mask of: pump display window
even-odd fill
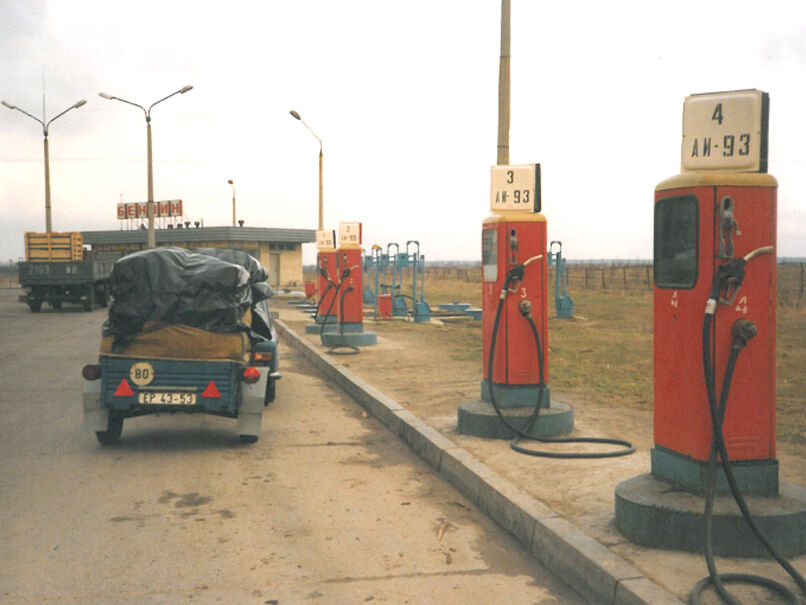
[[[685,195],[659,199],[655,205],[654,214],[654,275],[656,286],[663,288],[677,288],[686,289],[695,287],[697,279],[698,257],[698,201],[695,195]]]
[[[482,257],[483,279],[486,282],[493,282],[497,281],[498,277],[497,250],[497,231],[494,229],[487,229],[482,232]]]

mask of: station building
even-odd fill
[[[188,248],[227,248],[243,250],[258,259],[269,270],[269,283],[277,291],[288,289],[300,289],[303,285],[302,244],[315,242],[316,231],[312,229],[293,229],[221,226],[215,227],[155,228],[155,242],[158,247],[169,246]],[[109,257],[117,257],[147,248],[148,231],[144,229],[130,230],[82,231],[83,243],[92,247],[93,251],[99,255]]]

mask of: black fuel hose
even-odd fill
[[[618,457],[633,453],[636,449],[630,442],[618,439],[584,437],[572,438],[541,438],[533,436],[528,433],[537,422],[543,401],[545,389],[545,368],[543,353],[539,334],[531,314],[522,310],[522,314],[529,322],[537,350],[539,369],[538,401],[534,411],[527,421],[522,429],[513,426],[502,412],[496,399],[493,377],[494,357],[501,314],[510,280],[508,276],[498,304],[492,330],[489,356],[487,377],[491,402],[496,413],[501,422],[516,435],[509,446],[515,451],[522,454],[538,457],[570,459],[588,459]],[[592,452],[588,453],[574,452],[564,453],[530,449],[520,446],[521,439],[545,443],[591,443],[619,445],[625,449],[608,452]]]
[[[326,327],[328,317],[330,317],[330,313],[337,299],[338,293],[341,288],[343,281],[341,281],[336,285],[336,289],[333,295],[333,297],[327,310],[323,321],[321,325],[320,332],[320,340],[323,345],[324,341],[323,335]],[[324,300],[324,294],[322,298]],[[328,290],[330,287],[329,283]]]
[[[327,352],[344,355],[356,354],[360,352],[359,348],[353,345],[341,344],[337,344],[330,347]],[[343,339],[344,335],[344,329],[343,312],[344,308],[343,301],[345,295],[355,288],[351,285],[343,291],[339,300],[340,303],[338,324],[340,337]],[[328,317],[337,298],[345,277],[349,275],[349,270],[342,277],[334,293],[333,298],[327,312],[325,319]],[[324,343],[325,321],[320,330],[320,340],[323,345]],[[336,353],[339,349],[347,349],[349,351]]]
[[[799,603],[797,597],[785,586],[771,579],[751,574],[718,574],[713,553],[713,504],[715,496],[715,485],[717,453],[721,459],[721,464],[735,501],[748,525],[767,551],[787,572],[806,595],[806,580],[777,550],[752,516],[738,486],[729,458],[722,428],[736,362],[742,349],[755,334],[755,327],[751,322],[741,319],[735,322],[732,330],[733,340],[718,403],[716,399],[716,385],[711,338],[712,326],[721,283],[717,276],[706,310],[703,326],[702,341],[703,365],[713,437],[706,478],[704,523],[706,538],[705,556],[709,574],[692,589],[689,598],[690,605],[699,605],[702,592],[712,583],[724,601],[732,605],[740,604],[725,588],[725,583],[741,583],[758,585],[776,592],[793,604]]]
[[[328,279],[328,284],[325,291],[322,295],[317,305],[316,310],[314,314],[314,321],[318,321],[319,313],[322,304],[327,294],[333,286],[334,282]],[[327,319],[328,315],[325,316],[325,322]],[[329,313],[330,308],[327,312]]]

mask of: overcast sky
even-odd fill
[[[0,0],[0,98],[40,117],[51,118],[80,99],[89,101],[51,123],[49,140],[54,231],[117,229],[116,204],[147,199],[145,117],[140,109],[97,96],[102,91],[146,106],[189,83],[194,89],[154,107],[152,115],[155,200],[182,198],[187,217],[210,226],[231,224],[232,189],[226,180],[235,179],[238,217],[251,227],[317,228],[317,140],[288,113],[293,107],[324,141],[325,227],[335,229],[340,221],[363,221],[365,246],[419,239],[422,253],[429,259],[479,259],[481,221],[489,212],[490,166],[496,162],[497,94],[501,0],[280,0],[219,2],[71,0]],[[770,94],[769,170],[779,181],[778,256],[806,256],[806,3],[800,1],[551,2],[512,0],[512,88],[510,162],[542,164],[543,203],[550,239],[561,239],[567,258],[652,258],[652,196],[656,183],[679,172],[683,99],[691,93],[756,87]],[[21,113],[0,106],[0,260],[22,257],[24,231],[45,231],[42,127]],[[306,262],[315,256],[313,245],[307,245]]]

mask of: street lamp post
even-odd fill
[[[497,165],[503,165],[509,164],[509,141],[510,117],[510,0],[502,0],[501,13],[501,40],[500,44],[498,114],[498,132]]]
[[[42,125],[43,129],[44,143],[44,161],[45,185],[46,233],[52,232],[50,179],[49,166],[49,147],[48,138],[49,126],[52,122],[72,109],[78,108],[86,104],[86,100],[82,99],[66,109],[47,122],[45,121],[44,110],[42,120],[19,108],[9,103],[4,100],[0,102],[4,106],[10,109],[19,111],[35,120]]]
[[[148,196],[147,205],[148,227],[148,247],[153,249],[156,245],[155,243],[154,224],[154,210],[152,153],[151,115],[150,114],[152,108],[159,103],[177,94],[183,94],[191,90],[194,86],[188,85],[152,103],[147,109],[140,105],[124,99],[101,92],[98,94],[103,98],[110,100],[115,100],[132,105],[139,108],[144,111],[147,127],[147,178]]]
[[[228,184],[232,185],[232,226],[235,227],[236,225],[236,196],[234,182],[232,179],[228,179]]]
[[[301,117],[299,113],[294,110],[290,110],[290,115],[301,122],[311,133],[315,137],[319,143],[319,159],[318,166],[319,170],[318,197],[319,210],[318,217],[318,229],[323,231],[323,158],[322,141]]]

